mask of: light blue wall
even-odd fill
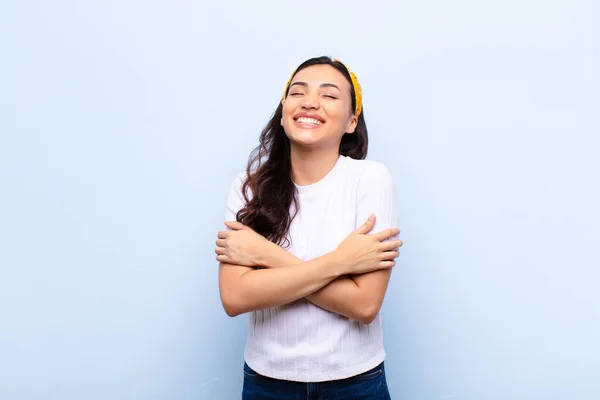
[[[404,247],[383,307],[389,383],[395,399],[507,400],[536,399],[600,399],[600,216],[600,78],[600,8],[596,1],[457,1],[393,2],[157,1],[28,1],[3,2],[0,8],[0,396],[2,400],[145,400],[238,399],[247,318],[228,319],[220,307],[213,247],[223,216],[226,191],[235,173],[242,169],[293,68],[306,58],[325,53],[340,58],[356,71],[364,87],[366,115],[371,135],[371,158],[385,162],[395,178]]]

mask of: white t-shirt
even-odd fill
[[[347,378],[372,369],[385,359],[380,316],[367,326],[345,317],[322,309],[303,299],[285,305],[251,312],[249,316],[249,329],[244,358],[250,367],[262,375],[278,379],[303,382],[317,382]],[[376,215],[376,223],[371,233],[398,226],[395,211],[392,180],[388,170],[383,164],[369,160],[357,160],[341,155],[334,168],[320,181],[308,186],[298,186],[299,211],[292,221],[288,237],[292,245],[286,250],[306,261],[316,258],[334,250],[351,233],[366,221],[370,214]],[[226,207],[226,220],[234,221],[237,212],[245,205],[241,190],[241,186],[246,176],[245,172],[238,175],[231,186]]]

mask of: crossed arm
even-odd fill
[[[365,273],[351,274],[337,273],[323,284],[304,293],[299,298],[305,297],[310,302],[324,309],[355,320],[364,324],[372,322],[379,312],[388,284],[394,260],[398,255],[397,249],[403,244],[400,240],[382,243],[382,241],[398,234],[398,229],[388,229],[378,234],[366,235],[373,227],[374,218],[370,218],[364,225],[348,237],[340,247],[333,252],[317,259],[305,262],[241,224],[236,222],[226,222],[227,227],[232,231],[220,231],[215,251],[218,255],[217,259],[223,263],[221,267],[222,280],[227,281],[226,274],[234,274],[230,267],[237,264],[239,268],[248,268],[252,266],[260,266],[273,271],[290,268],[289,273],[296,274],[295,269],[304,266],[308,268],[304,270],[310,277],[312,267],[316,264],[325,263],[325,268],[319,268],[319,272],[324,272],[333,265],[338,264],[337,271],[345,271],[344,266],[351,260],[357,260],[369,264]],[[292,286],[280,295],[290,295],[295,292]],[[277,282],[270,281],[275,286],[285,285],[283,279]],[[265,293],[262,297],[267,298],[269,294]],[[263,288],[269,290],[266,283]],[[281,276],[285,271],[279,271]]]
[[[324,309],[355,320],[363,324],[368,324],[374,320],[381,307],[391,274],[391,269],[382,269],[373,272],[357,275],[351,275],[341,276],[322,288],[306,297],[308,301]],[[279,246],[275,245],[265,255],[265,260],[264,264],[267,268],[286,267],[304,262]]]
[[[396,224],[391,176],[385,167],[373,165],[365,171],[359,183],[356,219],[368,221],[349,236],[332,252],[312,260],[303,261],[238,222],[227,222],[228,231],[220,231],[215,252],[220,263],[219,286],[223,305],[228,315],[233,316],[250,311],[282,305],[303,298],[324,309],[366,324],[370,323],[378,314],[386,292],[395,258],[402,241],[395,238],[399,233]],[[231,188],[227,206],[226,221],[234,221],[237,211],[245,204],[240,188],[244,177],[239,177]],[[382,224],[375,225],[375,219],[367,216],[374,211]],[[374,227],[377,233],[368,234]]]

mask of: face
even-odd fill
[[[338,148],[344,133],[354,133],[357,123],[357,118],[353,115],[350,84],[341,72],[329,65],[313,65],[298,72],[292,80],[283,106],[281,123],[290,141],[294,144],[306,147],[333,147]]]

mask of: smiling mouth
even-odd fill
[[[319,120],[313,118],[305,117],[300,117],[295,120],[297,124],[313,126],[318,126],[322,125],[323,122]]]

